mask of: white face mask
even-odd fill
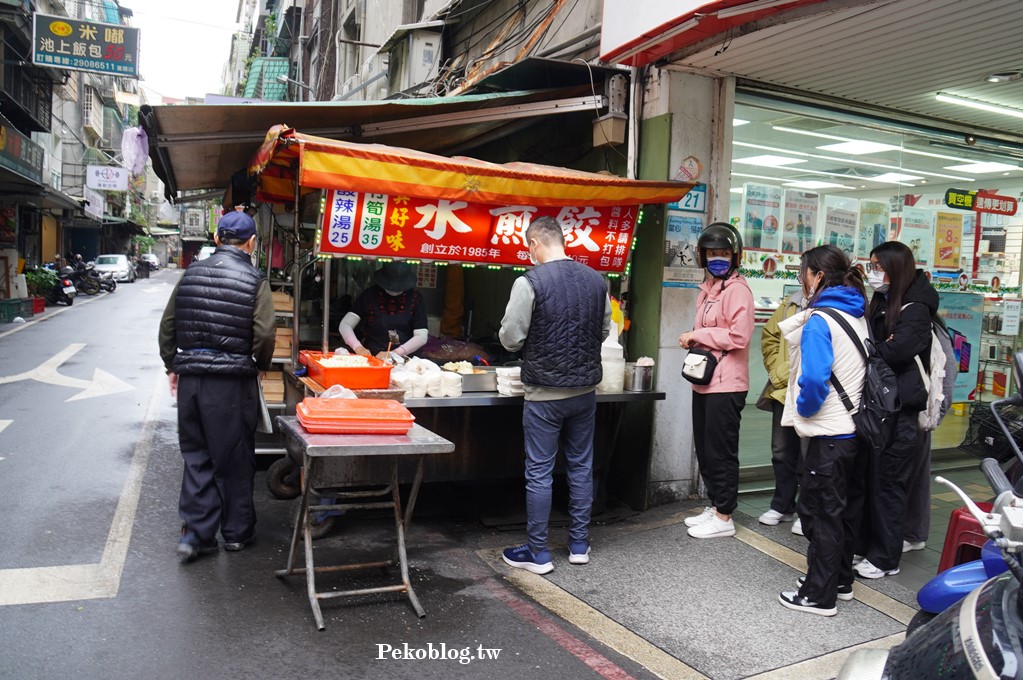
[[[886,292],[890,285],[884,282],[885,274],[884,272],[876,271],[870,271],[867,276],[868,283],[874,291],[881,293]]]

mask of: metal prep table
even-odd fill
[[[426,615],[410,584],[405,542],[405,529],[410,521],[423,475],[424,460],[427,455],[453,452],[454,444],[419,425],[414,425],[406,435],[371,434],[311,434],[292,416],[277,416],[276,421],[285,437],[285,444],[290,454],[302,461],[301,503],[297,514],[286,568],[275,572],[278,577],[300,574],[306,574],[308,597],[318,629],[323,631],[325,627],[319,600],[387,592],[401,592],[406,594],[419,618]],[[393,509],[397,540],[394,558],[381,561],[328,566],[314,566],[312,540],[308,520],[311,513],[340,508],[360,509]],[[332,470],[335,462],[354,458],[390,459],[391,465],[390,483],[384,488],[361,491],[330,491],[339,484]],[[340,591],[316,592],[315,580],[316,573],[386,567],[396,565],[400,567],[401,583],[387,586]],[[399,462],[410,457],[416,460],[417,466],[407,505],[402,513],[398,481]],[[298,544],[303,538],[304,544],[305,567],[296,567]],[[314,501],[323,497],[338,498],[337,505],[322,505]],[[391,496],[387,501],[364,502],[363,499]]]

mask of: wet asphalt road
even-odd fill
[[[271,498],[262,471],[257,478],[258,540],[242,553],[221,552],[181,566],[173,555],[179,526],[176,509],[181,467],[176,438],[176,412],[167,391],[156,343],[157,322],[179,272],[162,270],[153,277],[93,298],[80,298],[72,308],[51,309],[35,324],[0,326],[0,518],[0,679],[66,678],[390,678],[653,677],[643,668],[606,647],[523,596],[481,557],[480,544],[495,541],[469,517],[425,513],[408,535],[413,583],[428,615],[421,620],[399,595],[381,595],[325,604],[326,632],[315,630],[301,575],[278,580],[272,572],[284,566],[294,503]],[[394,528],[386,518],[344,519],[331,536],[316,543],[318,559],[344,561],[382,554]],[[459,507],[458,489],[426,487],[421,504]],[[385,575],[370,572],[360,576],[324,575],[324,583],[352,587],[377,585]],[[401,659],[406,643],[411,655],[462,655],[458,659]],[[482,649],[499,650],[496,659],[477,659]]]

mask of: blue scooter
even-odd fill
[[[1002,555],[1002,550],[989,539],[982,548],[980,559],[957,565],[938,574],[920,589],[917,594],[917,601],[920,609],[907,626],[907,635],[926,623],[942,612],[958,603],[975,589],[990,579],[1005,573],[1009,568]],[[1013,398],[993,402],[990,407],[994,417],[1005,432],[1010,432],[1005,426],[997,408],[1004,403],[1018,401],[1018,395]],[[1009,437],[1010,444],[1019,458],[1019,451],[1013,439]],[[936,481],[945,482],[939,476]]]

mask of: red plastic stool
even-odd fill
[[[949,523],[938,569],[939,573],[956,565],[980,558],[980,550],[988,539],[984,534],[978,522],[964,506],[953,511],[950,517]],[[984,512],[991,512],[993,504],[981,502],[975,504]]]

